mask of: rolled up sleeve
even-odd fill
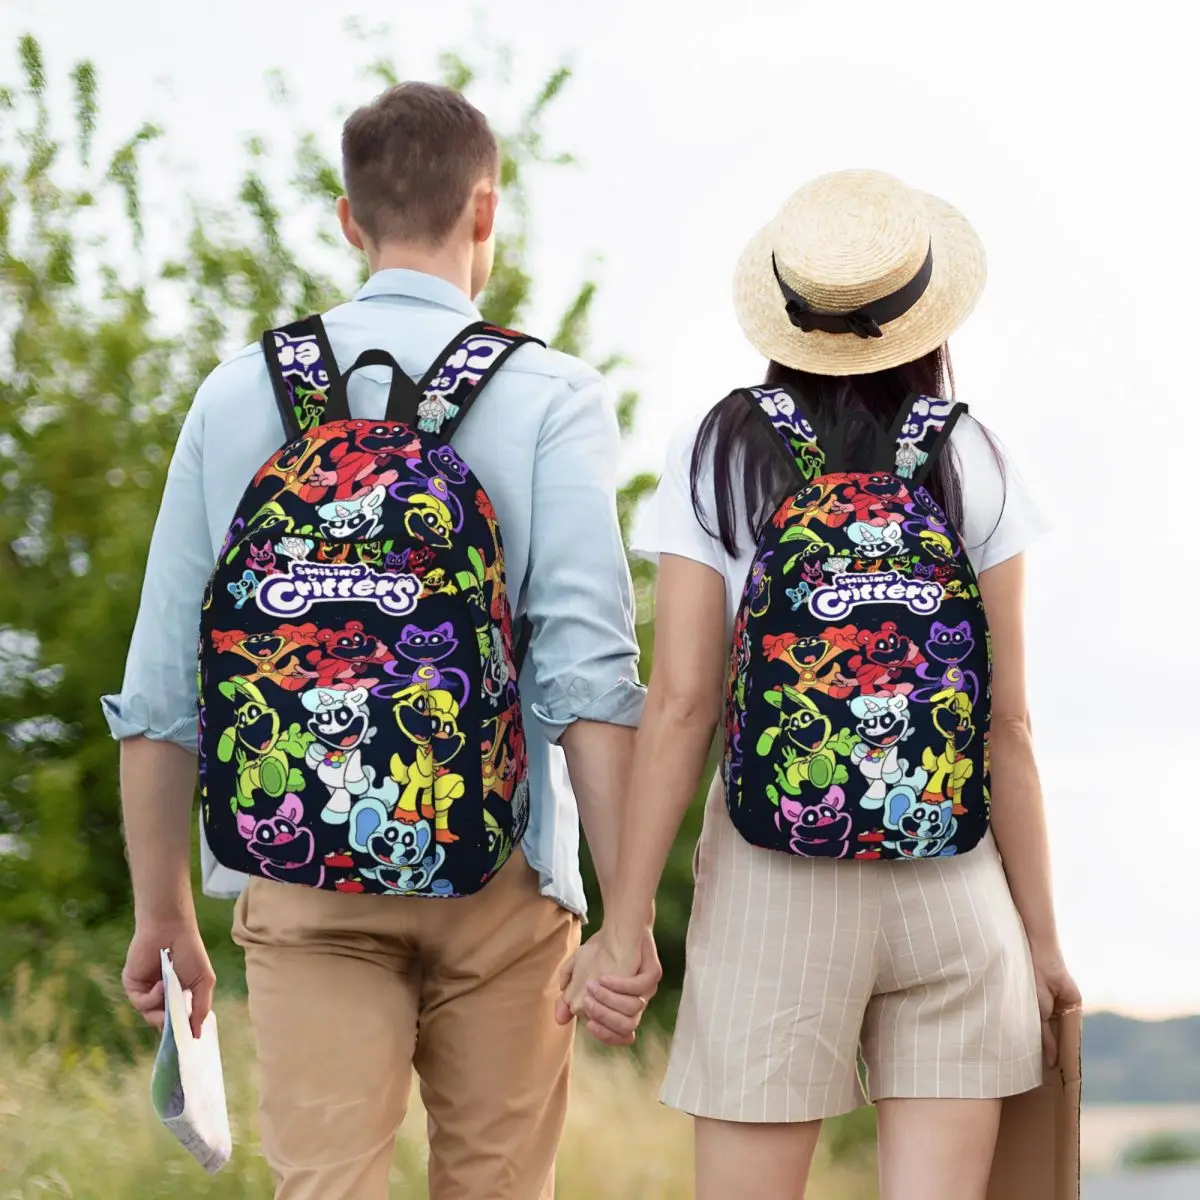
[[[198,722],[196,708],[197,641],[203,595],[215,561],[206,517],[201,466],[201,419],[197,401],[184,422],[169,469],[162,502],[151,541],[141,598],[120,693],[103,696],[101,702],[112,736],[119,740],[141,736],[175,743],[195,752],[198,748]]]
[[[616,495],[620,435],[610,391],[598,376],[578,388],[566,387],[549,405],[541,428],[534,467],[529,567],[526,594],[526,616],[534,623],[530,654],[539,700],[530,707],[550,740],[556,742],[568,726],[579,719],[636,727],[640,720],[645,692],[638,680],[633,588],[617,516]]]

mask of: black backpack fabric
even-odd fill
[[[262,342],[287,442],[255,475],[237,509],[204,599],[199,648],[200,771],[204,827],[214,856],[228,868],[270,879],[347,892],[449,897],[476,893],[506,861],[526,830],[528,813],[527,763],[517,678],[529,631],[515,644],[500,530],[491,501],[450,440],[489,380],[511,353],[533,338],[481,323],[465,329],[416,385],[384,350],[367,351],[340,376],[319,316],[265,333]],[[385,420],[353,419],[347,406],[346,379],[365,365],[386,365],[393,370]]]
[[[905,405],[887,443],[889,459],[868,473],[839,471],[799,395],[789,388],[751,388],[740,393],[799,472],[800,485],[765,522],[736,616],[726,694],[723,772],[728,810],[738,831],[752,844],[802,856],[841,859],[917,859],[966,853],[980,842],[989,824],[988,757],[991,645],[976,579],[959,534],[923,483],[965,405],[917,396]]]

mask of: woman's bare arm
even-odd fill
[[[1024,555],[1017,555],[983,572],[978,580],[992,638],[993,659],[990,746],[992,827],[1011,892],[1028,937],[1036,975],[1047,1061],[1054,1062],[1057,1053],[1052,1029],[1046,1022],[1052,1013],[1080,1003],[1079,991],[1064,966],[1054,911],[1050,857],[1042,792],[1034,754],[1026,689],[1024,629]]]
[[[993,665],[990,746],[991,772],[991,817],[995,840],[1002,856],[1011,891],[1031,944],[1056,948],[1058,937],[1053,907],[1050,860],[1042,793],[1034,754],[1026,689],[1024,619],[1024,555],[1017,555],[982,573],[978,580],[992,638]]]

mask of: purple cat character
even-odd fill
[[[930,636],[925,645],[926,656],[935,661],[922,664],[917,672],[919,678],[934,681],[932,686],[921,688],[911,693],[910,699],[925,703],[937,692],[947,689],[968,694],[972,707],[977,704],[980,690],[977,676],[972,671],[964,669],[959,665],[973,653],[975,645],[969,621],[964,621],[953,627],[937,622],[932,624]]]
[[[790,847],[794,853],[807,857],[845,858],[849,855],[852,830],[852,818],[844,811],[845,795],[841,787],[833,786],[827,792],[823,800],[807,804],[786,795],[781,798],[779,811],[776,815],[776,824],[783,832],[785,824],[790,825]]]
[[[410,461],[409,466],[413,475],[422,480],[427,480],[436,476],[454,484],[461,484],[465,482],[468,474],[468,468],[449,445],[444,445],[431,450],[423,463],[420,459]]]
[[[315,845],[313,834],[301,825],[304,815],[300,798],[293,793],[287,793],[273,817],[256,819],[244,810],[238,812],[237,821],[239,832],[248,841],[247,850],[260,862],[262,875],[274,880],[320,887],[324,881],[324,864],[314,861]]]
[[[424,629],[414,624],[407,624],[402,628],[400,639],[394,645],[396,660],[384,664],[384,670],[397,681],[386,682],[374,687],[372,694],[385,698],[390,698],[419,680],[432,689],[449,690],[459,705],[464,704],[469,691],[469,681],[465,673],[457,668],[441,668],[437,665],[455,652],[459,645],[450,621],[430,629]]]
[[[908,516],[902,527],[906,533],[918,535],[926,531],[943,534],[948,534],[950,527],[946,515],[926,488],[920,487],[913,492],[913,499],[904,505],[904,509]]]

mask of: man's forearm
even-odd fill
[[[611,899],[611,890],[616,878],[620,832],[636,730],[627,727],[591,721],[575,721],[564,733],[561,740],[584,831],[606,909]]]
[[[193,920],[195,913],[190,880],[190,849],[193,799],[197,766],[195,755],[172,743],[137,737],[121,742],[121,789],[125,837],[134,893],[135,920],[139,923],[170,924]]]

